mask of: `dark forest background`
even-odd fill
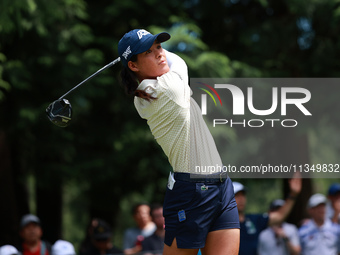
[[[74,110],[72,124],[66,128],[59,128],[48,121],[45,110],[48,105],[81,81],[117,57],[117,43],[126,31],[136,28],[144,28],[154,33],[167,30],[173,38],[163,46],[184,58],[188,64],[190,77],[269,77],[275,78],[288,77],[340,77],[340,3],[336,0],[185,0],[161,1],[157,0],[125,1],[62,0],[58,1],[30,0],[0,0],[0,245],[9,243],[17,244],[20,217],[28,212],[37,214],[43,222],[44,238],[52,242],[60,238],[69,240],[77,246],[85,235],[87,224],[92,217],[101,217],[111,224],[115,232],[114,243],[120,247],[123,229],[133,224],[130,211],[133,204],[140,201],[162,202],[168,174],[171,169],[165,156],[154,140],[145,121],[140,119],[133,105],[133,98],[126,96],[119,84],[120,65],[108,69],[68,96]],[[307,128],[273,130],[228,129],[223,141],[233,163],[252,165],[254,161],[272,157],[288,164],[315,163],[339,163],[340,141],[339,88],[321,89],[313,95],[313,115]],[[287,179],[240,179],[251,190],[248,211],[265,212],[270,200],[287,195]],[[326,193],[328,185],[340,179],[316,179],[308,178],[303,180],[303,190],[293,211],[288,220],[296,224],[306,216],[305,207],[308,197],[314,192]]]

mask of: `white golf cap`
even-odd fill
[[[325,196],[319,193],[317,193],[313,195],[309,198],[307,207],[310,208],[316,207],[317,206],[321,204],[326,204],[327,200]]]
[[[76,255],[76,253],[74,247],[70,242],[63,240],[57,240],[52,247],[51,254],[52,255]]]
[[[245,186],[238,182],[233,182],[234,194],[235,194],[241,191],[246,191],[246,190]]]
[[[21,228],[22,228],[29,224],[30,223],[35,223],[39,225],[40,225],[40,219],[36,216],[32,214],[27,214],[23,216],[21,220]]]
[[[0,249],[0,255],[16,255],[20,253],[18,251],[14,246],[10,245],[3,245],[5,246],[1,246]]]

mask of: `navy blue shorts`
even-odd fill
[[[224,229],[240,228],[237,206],[235,201],[232,182],[229,177],[223,182],[210,183],[198,182],[192,182],[176,180],[172,190],[167,188],[164,202],[163,213],[165,220],[165,238],[164,243],[170,247],[176,237],[177,247],[189,249],[204,248],[206,239],[209,232]]]

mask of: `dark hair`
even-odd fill
[[[140,206],[144,206],[144,205],[149,207],[151,210],[150,205],[150,204],[146,202],[141,202],[136,204],[135,204],[132,209],[132,214],[134,215],[136,214],[138,209]]]
[[[163,210],[163,205],[158,203],[155,203],[150,206],[151,207],[150,214],[152,217],[152,213],[156,210],[160,209],[161,207]]]
[[[138,80],[134,72],[128,67],[123,67],[120,74],[121,78],[122,85],[124,86],[125,90],[128,95],[133,95],[144,99],[148,101],[152,100],[157,99],[149,94],[142,90],[136,90],[139,85]],[[135,62],[137,61],[137,55],[135,55],[131,57],[130,61]]]

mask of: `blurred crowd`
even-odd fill
[[[290,194],[286,200],[278,199],[271,202],[267,212],[260,214],[249,214],[245,213],[245,209],[247,202],[247,193],[249,192],[245,186],[238,182],[234,182],[234,191],[238,209],[241,229],[240,239],[240,255],[340,255],[340,184],[331,184],[326,195],[318,193],[312,195],[308,200],[306,209],[309,217],[303,220],[296,225],[285,222],[285,218],[289,214],[301,188],[298,183],[294,184],[290,184]]]
[[[150,205],[146,203],[141,203],[134,206],[133,211],[133,217],[136,227],[126,229],[124,236],[124,244],[123,251],[112,244],[112,230],[110,225],[102,219],[98,218],[92,219],[88,226],[85,238],[81,244],[78,252],[76,252],[73,244],[66,240],[59,240],[52,244],[47,241],[42,239],[43,231],[40,220],[36,215],[28,214],[23,216],[20,223],[20,230],[19,234],[22,241],[20,245],[16,247],[10,244],[7,244],[0,247],[0,255],[86,255],[123,254],[157,255],[162,254],[164,237],[165,232],[164,228],[163,207],[159,204]]]
[[[285,222],[285,218],[289,213],[300,190],[299,183],[290,184],[291,194],[286,200],[278,199],[271,202],[267,212],[259,214],[245,214],[248,189],[240,183],[234,181],[233,186],[239,214],[241,229],[240,255],[315,255],[340,255],[340,184],[331,185],[326,195],[316,193],[309,198],[306,210],[310,216],[297,225]],[[7,244],[0,247],[0,255],[100,255],[104,254],[147,255],[162,255],[165,232],[164,228],[163,207],[159,204],[150,205],[146,203],[139,203],[133,207],[132,214],[136,227],[125,229],[122,250],[112,245],[112,230],[109,224],[102,219],[96,218],[92,219],[88,226],[86,235],[77,253],[72,243],[66,240],[59,240],[52,244],[42,239],[43,231],[39,217],[31,214],[24,215],[21,220],[19,233],[22,241],[21,245],[17,247]]]

